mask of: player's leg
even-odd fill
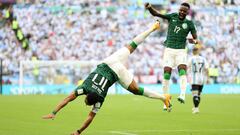
[[[200,85],[192,85],[192,90],[191,88],[193,98],[193,102],[194,106],[192,110],[192,113],[197,114],[195,113],[199,113],[199,107],[198,109],[200,101],[200,95],[199,97],[200,91]]]
[[[133,79],[131,83],[128,87],[127,90],[136,95],[141,95],[149,98],[162,100],[163,101],[165,106],[166,106],[168,111],[171,111],[171,96],[168,94],[160,94],[152,90],[146,89],[148,88],[141,87],[140,88],[134,79]]]
[[[164,71],[163,82],[163,89],[162,87],[164,94],[168,94],[169,92],[169,81],[171,77],[172,68],[170,67],[164,67]]]
[[[131,53],[136,49],[138,45],[142,43],[149,35],[150,34],[157,29],[159,29],[160,25],[160,22],[158,21],[156,21],[149,29],[136,36],[129,45],[127,45],[128,50],[129,48],[130,53]]]
[[[156,21],[149,29],[140,34],[134,38],[130,44],[125,47],[122,48],[117,51],[102,61],[105,63],[109,65],[114,64],[119,61],[123,63],[127,60],[128,56],[136,49],[138,45],[142,43],[149,35],[150,34],[154,31],[160,27],[159,21]]]
[[[168,94],[169,93],[170,81],[172,69],[173,66],[174,68],[174,54],[173,56],[174,52],[173,54],[172,49],[168,48],[165,48],[164,53],[163,59],[164,71],[162,85],[163,86],[162,89],[164,94]],[[164,104],[163,110],[166,110],[167,109],[165,105]]]
[[[167,48],[166,47],[164,51],[163,62],[164,67],[163,82],[163,88],[162,88],[164,93],[166,94],[169,93],[169,82],[171,77],[172,67],[174,67],[174,54],[173,49]]]
[[[182,103],[186,102],[185,101],[185,95],[187,84],[187,79],[186,75],[187,67],[186,65],[180,64],[178,67],[179,76],[180,78],[179,82],[180,84],[180,88],[181,92],[179,98],[178,96],[178,101]]]
[[[119,82],[121,85],[123,87],[132,93],[136,95],[143,95],[143,96],[155,99],[159,99],[163,101],[167,106],[169,109],[170,111],[170,102],[171,96],[168,94],[162,95],[164,94],[160,94],[151,90],[149,90],[145,88],[139,87],[135,81],[134,80],[133,74],[130,73],[123,65],[124,64],[118,63],[117,67],[119,72],[117,73],[119,78]]]
[[[180,87],[181,92],[179,98],[178,96],[178,100],[180,103],[184,103],[185,101],[185,94],[187,86],[187,78],[186,76],[187,68],[186,64],[187,66],[187,53],[185,49],[179,49],[176,53],[177,57],[176,55],[176,64],[178,65],[177,69],[178,67],[179,79],[180,77],[179,81]]]
[[[199,105],[201,100],[201,95],[203,87],[203,85],[200,85],[199,88],[198,96],[199,98]]]

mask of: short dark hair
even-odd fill
[[[88,103],[88,105],[92,105],[100,101],[100,99],[99,95],[95,92],[90,92],[92,93],[88,93],[86,99]]]
[[[180,5],[185,6],[189,8],[190,10],[190,4],[189,4],[185,2]]]

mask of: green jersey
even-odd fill
[[[179,17],[178,13],[174,13],[170,14],[166,14],[165,16],[168,20],[169,24],[168,29],[167,38],[164,43],[165,46],[169,48],[178,49],[185,49],[186,45],[186,38],[189,32],[191,32],[191,34],[196,34],[196,30],[193,21],[189,20],[185,18],[184,20],[180,20]]]
[[[105,97],[106,97],[109,87],[111,87],[117,80],[118,82],[118,77],[116,74],[107,64],[103,63],[101,64],[99,64],[95,70],[91,73],[89,75],[85,80],[82,85],[77,88],[76,91],[76,95],[83,94],[87,94],[91,92],[94,92],[98,94],[102,101],[103,102]],[[83,93],[77,93],[79,89],[83,89]]]

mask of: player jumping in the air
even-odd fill
[[[185,94],[187,82],[186,74],[187,66],[187,52],[185,48],[186,48],[186,40],[189,32],[191,32],[193,38],[187,40],[191,43],[196,44],[198,43],[197,39],[197,35],[195,27],[193,21],[186,19],[186,17],[188,14],[190,9],[190,5],[187,3],[182,3],[179,10],[179,13],[175,13],[167,14],[164,15],[158,12],[151,4],[147,3],[146,2],[145,7],[145,8],[150,11],[150,13],[154,16],[160,17],[160,18],[168,20],[169,25],[168,26],[168,30],[167,37],[164,43],[165,47],[163,61],[164,65],[163,88],[164,94],[169,93],[169,82],[171,75],[172,69],[177,66],[178,71],[180,78],[179,83],[180,81],[180,87],[181,91],[180,95],[177,100],[183,103],[185,102]]]
[[[124,88],[136,95],[141,95],[150,98],[161,100],[167,107],[170,111],[171,107],[170,101],[171,97],[169,94],[160,94],[158,93],[139,86],[134,79],[132,74],[127,70],[123,63],[127,60],[129,55],[136,49],[139,44],[143,42],[146,37],[151,33],[160,27],[158,20],[153,26],[139,35],[133,39],[131,43],[125,47],[124,47],[102,61],[93,72],[89,74],[89,75],[85,80],[82,85],[78,86],[72,93],[57,105],[53,112],[47,115],[43,116],[44,119],[54,119],[57,113],[66,105],[71,101],[82,95],[86,95],[85,102],[88,105],[93,105],[92,109],[89,113],[87,118],[80,129],[77,130],[70,135],[79,135],[87,128],[94,118],[96,114],[102,105],[107,94],[108,88],[118,81]]]
[[[193,101],[194,107],[192,110],[192,113],[197,114],[195,113],[199,113],[199,109],[200,99],[202,98],[200,98],[203,87],[206,74],[208,70],[208,65],[205,58],[199,55],[199,53],[200,49],[196,47],[193,50],[193,55],[189,60],[188,64],[191,71],[191,83],[192,87],[191,89],[193,97]]]

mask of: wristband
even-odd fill
[[[77,130],[77,133],[80,134],[81,133],[80,130]]]

